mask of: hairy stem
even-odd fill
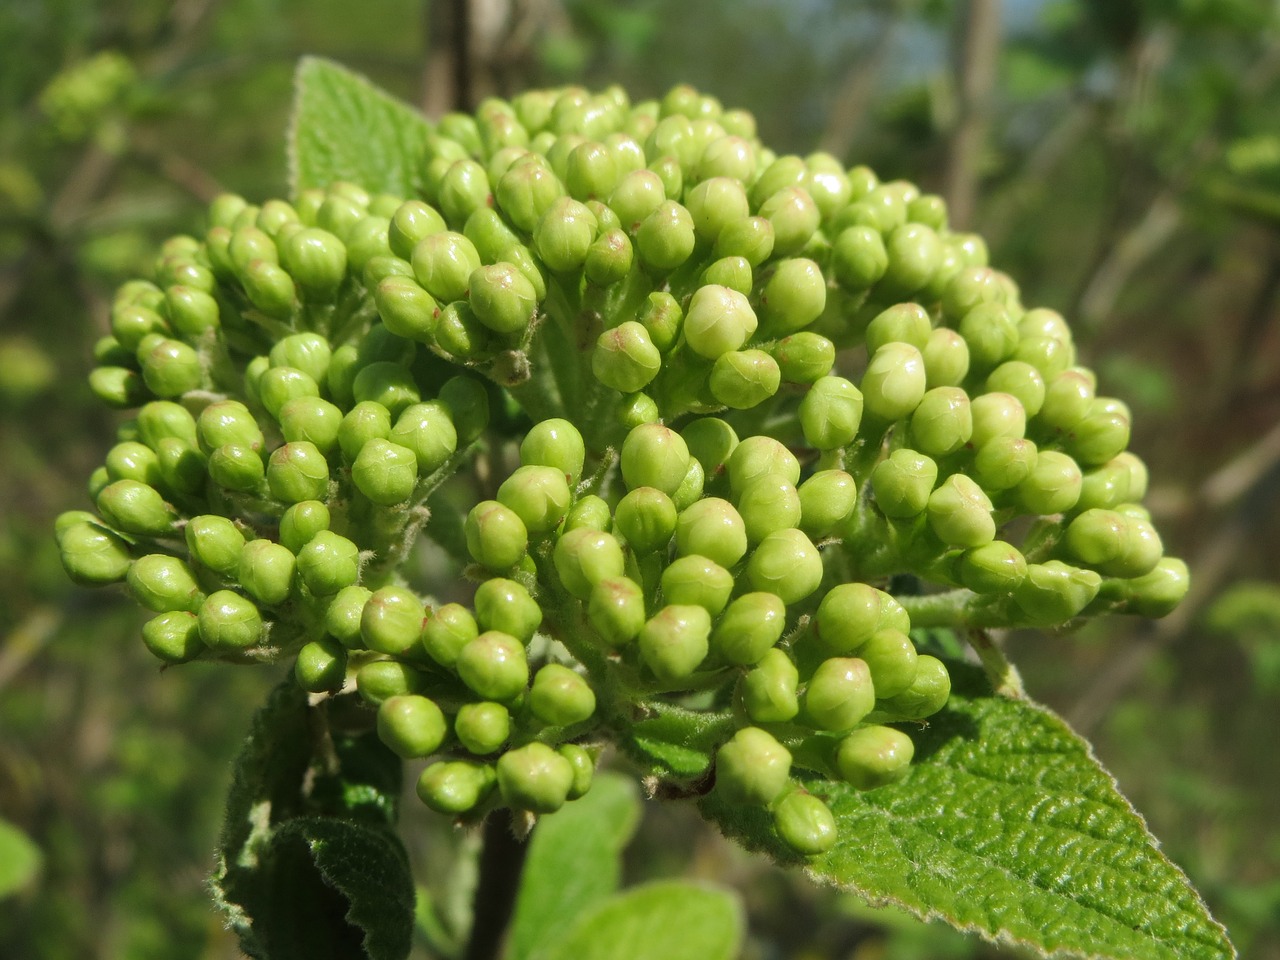
[[[510,809],[503,809],[490,812],[483,825],[483,846],[479,867],[479,880],[475,893],[472,932],[465,954],[465,960],[496,960],[502,953],[507,932],[514,910],[528,847],[527,841],[516,838]]]

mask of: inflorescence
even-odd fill
[[[752,117],[684,87],[633,106],[621,91],[541,90],[444,118],[431,130],[416,198],[375,195],[347,182],[256,205],[229,194],[211,203],[207,233],[168,240],[149,280],[128,281],[117,293],[90,386],[111,407],[136,410],[88,486],[97,512],[69,511],[56,524],[66,570],[81,584],[120,583],[152,613],[143,641],[166,664],[205,658],[244,662],[294,657],[297,683],[318,696],[354,689],[375,709],[379,737],[402,758],[430,758],[417,790],[432,810],[471,820],[498,806],[547,813],[588,790],[600,748],[658,700],[732,713],[738,729],[716,751],[713,786],[727,802],[769,806],[781,840],[803,855],[830,848],[836,825],[823,800],[794,785],[793,764],[868,790],[901,778],[913,757],[909,727],[945,706],[951,685],[944,662],[916,649],[912,627],[1054,627],[1105,611],[1163,616],[1187,591],[1186,565],[1166,556],[1145,508],[1146,467],[1130,452],[1126,404],[1099,394],[1058,312],[1024,308],[1012,279],[989,266],[981,237],[948,229],[942,199],[823,154],[778,157],[758,142]],[[410,549],[421,532],[450,552],[475,593],[468,603],[440,602],[430,593],[456,584],[416,584]]]

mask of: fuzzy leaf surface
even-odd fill
[[[1049,956],[1079,956],[1125,960],[1222,960],[1236,955],[1223,929],[1211,916],[1181,870],[1163,855],[1145,825],[1083,741],[1054,713],[1030,701],[993,697],[983,673],[965,664],[949,663],[954,685],[951,702],[922,729],[910,728],[917,756],[903,781],[866,792],[797,770],[804,787],[830,804],[838,822],[840,839],[830,852],[805,862],[776,839],[767,810],[727,805],[713,791],[701,801],[702,812],[728,836],[783,863],[804,867],[814,880],[856,893],[874,904],[896,904],[925,919],[937,919],[992,940],[1022,944]]]
[[[408,198],[419,194],[423,156],[430,127],[427,120],[405,103],[381,90],[362,76],[323,58],[307,57],[300,61],[295,77],[295,98],[288,140],[291,191],[295,197],[304,190],[323,187],[337,180],[354,182],[370,192],[385,192]]]

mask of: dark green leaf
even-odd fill
[[[614,896],[579,917],[577,925],[546,954],[547,960],[730,960],[738,956],[742,938],[743,920],[739,899],[730,891],[679,881],[646,884]]]
[[[993,697],[981,672],[962,664],[949,664],[955,685],[951,703],[922,730],[912,730],[918,755],[909,775],[899,783],[863,793],[844,785],[813,777],[804,786],[830,803],[839,823],[840,839],[831,851],[806,863],[812,878],[856,893],[873,903],[894,903],[921,917],[940,920],[996,941],[1023,943],[1044,953],[1139,960],[1178,960],[1234,957],[1235,951],[1181,871],[1158,851],[1154,839],[1084,742],[1050,711],[1027,701]],[[799,862],[774,837],[766,810],[728,807],[714,793],[702,801],[703,812],[732,837],[783,862]]]
[[[647,705],[651,716],[629,727],[622,745],[637,759],[650,765],[657,771],[679,778],[693,778],[707,771],[714,747],[732,735],[734,728],[732,717],[728,714],[694,711],[656,701]]]
[[[367,957],[371,960],[397,960],[409,952],[413,927],[414,891],[404,848],[392,830],[400,784],[400,762],[370,733],[335,733],[334,726],[361,720],[350,698],[340,698],[323,708],[308,708],[306,697],[290,678],[279,686],[253,720],[251,733],[237,761],[212,888],[215,900],[237,932],[246,954],[267,960]]]
[[[584,912],[606,898],[617,888],[621,871],[621,854],[640,818],[640,798],[633,778],[606,773],[598,775],[587,795],[540,819],[531,839],[510,936],[510,958],[518,960],[545,955]]]
[[[373,192],[386,192],[410,198],[418,193],[426,139],[430,129],[426,120],[409,106],[381,90],[361,76],[325,59],[309,57],[301,59],[295,78],[295,100],[289,139],[291,189],[295,196],[305,189],[323,187],[336,180],[352,181]]]

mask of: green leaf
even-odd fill
[[[309,708],[305,695],[290,678],[277,687],[252,722],[251,732],[237,761],[211,888],[215,900],[240,938],[242,949],[252,957],[277,960],[367,957],[371,960],[400,960],[410,950],[414,912],[414,889],[404,848],[392,829],[401,782],[401,762],[370,733],[346,734],[339,730],[350,709],[361,710],[351,697],[329,701],[324,708]]]
[[[41,851],[26,834],[8,821],[0,820],[0,900],[24,889],[35,879],[42,862]]]
[[[422,163],[430,125],[420,114],[360,76],[328,60],[308,56],[300,61],[295,78],[295,99],[288,143],[291,188],[293,195],[340,180],[355,182],[368,190],[410,197],[420,193]]]
[[[657,772],[678,778],[691,779],[706,772],[715,747],[729,738],[736,727],[730,714],[690,710],[657,701],[645,705],[650,716],[632,726],[623,733],[622,745],[635,759],[648,764]]]
[[[893,903],[924,919],[939,919],[989,939],[1026,945],[1045,953],[1137,960],[1185,960],[1235,957],[1235,950],[1181,871],[1158,851],[1154,838],[1083,741],[1049,710],[1027,701],[993,697],[979,670],[952,662],[953,694],[949,705],[921,730],[912,729],[917,754],[908,777],[896,784],[866,792],[818,778],[801,778],[807,788],[828,801],[839,823],[840,840],[830,852],[807,862],[807,873],[816,880],[856,893],[874,904]],[[702,801],[703,812],[729,836],[782,862],[801,863],[774,837],[766,810],[731,807],[712,794]]]
[[[547,953],[586,910],[607,898],[618,886],[621,870],[621,852],[634,832],[640,817],[640,800],[634,778],[604,772],[597,776],[589,793],[557,812],[540,818],[531,838],[510,936],[510,960],[522,960]]]
[[[738,956],[742,940],[743,918],[740,902],[733,892],[678,880],[643,885],[609,898],[580,917],[575,927],[546,954],[547,960],[730,960]]]

